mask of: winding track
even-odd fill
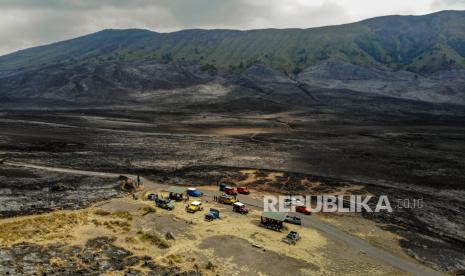
[[[374,246],[366,241],[351,235],[337,228],[314,217],[308,216],[304,216],[302,219],[304,227],[314,228],[324,233],[330,237],[340,240],[362,252],[363,252],[374,258],[408,273],[415,275],[422,276],[444,275],[444,274],[429,268],[413,260],[410,260],[393,254],[381,248]],[[4,162],[5,165],[24,167],[36,169],[82,175],[104,177],[115,178],[125,174],[109,173],[63,168],[37,165],[18,162]],[[263,207],[263,202],[244,196],[239,196],[240,201],[254,207],[262,209]],[[156,183],[142,177],[143,184],[152,188],[166,188],[170,185]],[[211,197],[217,193],[210,191],[204,191],[205,196]]]

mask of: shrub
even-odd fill
[[[211,270],[213,271],[215,267],[215,265],[210,261],[209,260],[206,266],[206,269]]]

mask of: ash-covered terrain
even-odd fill
[[[389,229],[405,237],[404,247],[409,254],[439,269],[446,271],[461,271],[465,266],[462,261],[465,238],[463,220],[464,192],[465,110],[461,104],[461,83],[454,73],[450,83],[447,78],[436,82],[426,94],[422,94],[422,80],[402,83],[408,93],[395,93],[391,96],[386,92],[358,91],[357,87],[367,81],[350,65],[340,66],[338,70],[352,68],[343,73],[352,81],[342,81],[333,87],[321,81],[325,75],[333,75],[333,60],[324,67],[310,68],[297,77],[291,77],[261,64],[254,65],[242,73],[220,71],[209,72],[199,66],[145,61],[57,67],[11,74],[2,78],[2,112],[0,118],[0,158],[14,162],[95,171],[138,174],[170,183],[203,185],[234,177],[239,170],[248,168],[295,173],[301,177],[309,177],[335,187],[342,185],[363,185],[362,191],[377,195],[388,194],[394,203],[397,198],[424,199],[424,209],[397,209],[393,214],[367,215],[370,219],[391,225]],[[3,214],[33,213],[57,204],[59,208],[74,208],[119,194],[115,180],[68,176],[27,170],[2,165]],[[454,88],[450,100],[435,100],[431,93],[442,94],[442,90],[434,90],[445,82]],[[319,192],[305,186],[288,188],[302,194]],[[265,182],[256,183],[254,187],[278,187],[287,192],[287,187]],[[63,183],[63,191],[52,191],[57,182]],[[423,76],[432,82],[437,77]]]
[[[176,275],[191,276],[200,275],[197,271],[182,272],[178,267],[166,267],[160,266],[151,261],[151,257],[147,256],[140,257],[134,256],[130,251],[112,244],[113,240],[107,237],[100,237],[88,241],[84,247],[61,244],[54,244],[43,246],[37,244],[23,243],[16,244],[11,248],[0,248],[0,272],[4,275],[34,275],[37,271],[37,267],[40,267],[43,274],[50,275],[101,275],[102,272],[122,271],[127,275],[135,276],[144,275]],[[148,274],[130,267],[141,263]]]
[[[0,217],[8,217],[18,215],[26,215],[61,209],[77,209],[85,207],[94,202],[118,196],[124,192],[119,186],[117,182],[98,177],[86,176],[76,176],[67,174],[6,165],[2,165],[0,168],[1,191],[0,196]]]

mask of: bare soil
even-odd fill
[[[311,263],[281,255],[279,253],[268,251],[253,247],[247,240],[242,239],[232,236],[213,236],[206,239],[200,244],[199,248],[204,249],[214,249],[214,255],[220,258],[228,259],[232,258],[231,262],[238,264],[248,264],[247,267],[242,266],[241,271],[241,275],[256,275],[260,273],[268,275],[283,275],[287,274],[296,275],[300,275],[304,270],[310,274],[310,270],[314,273],[319,271],[319,267]]]

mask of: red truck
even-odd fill
[[[250,192],[247,187],[239,187],[238,186],[237,191],[239,194],[243,194],[247,195],[251,193]]]
[[[302,213],[306,215],[311,215],[311,213],[310,209],[303,205],[298,205],[300,206],[296,206],[296,211],[300,213]]]
[[[228,195],[231,195],[236,196],[238,193],[236,189],[237,188],[229,187],[225,187],[224,189],[224,193]]]

